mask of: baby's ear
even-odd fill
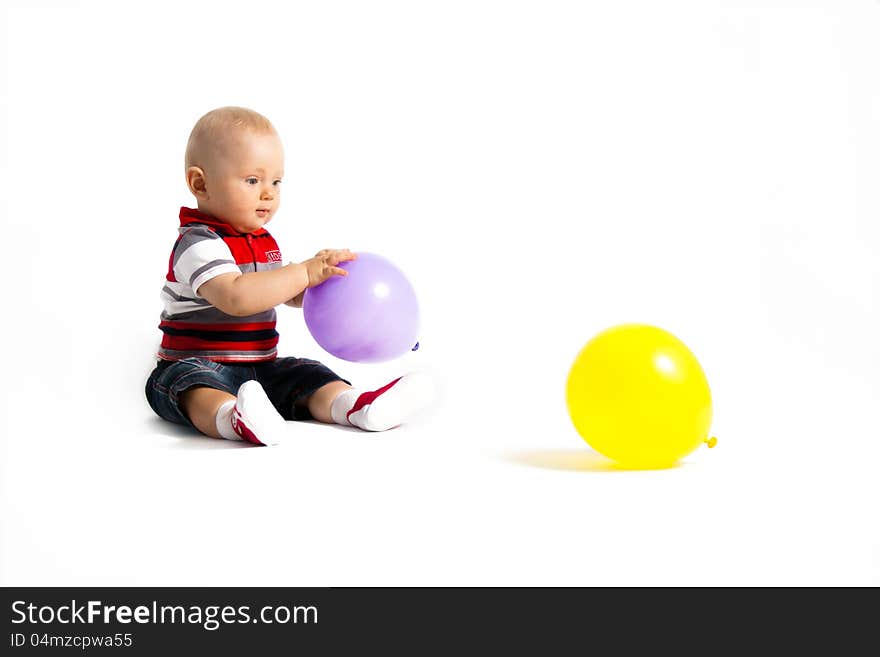
[[[207,194],[205,176],[203,171],[200,167],[192,166],[186,170],[186,178],[187,184],[192,194],[199,198],[204,198]]]

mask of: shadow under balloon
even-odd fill
[[[596,473],[676,469],[681,467],[681,463],[660,467],[637,467],[621,465],[591,450],[585,449],[530,449],[508,451],[503,454],[504,460],[518,465],[558,471],[579,472],[598,472]]]

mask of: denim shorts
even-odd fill
[[[147,401],[156,414],[164,419],[175,423],[194,426],[179,407],[179,397],[185,391],[193,387],[206,387],[226,391],[234,396],[242,384],[249,380],[257,380],[262,386],[271,402],[285,420],[307,420],[313,418],[307,407],[307,400],[318,389],[331,382],[340,381],[351,385],[318,361],[301,358],[287,357],[259,363],[221,363],[198,357],[192,357],[176,361],[160,360],[148,379],[145,388]]]

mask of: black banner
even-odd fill
[[[846,647],[869,646],[859,638],[873,632],[877,617],[876,590],[814,589],[490,588],[3,588],[2,595],[4,630],[2,654],[64,653],[79,654],[177,655],[185,652],[264,655],[317,654],[468,654],[510,648],[521,654],[560,654],[577,650],[628,653],[637,648],[660,652],[681,652],[688,643],[710,642],[755,651],[779,650],[788,654],[795,645],[823,646],[823,640],[838,655]]]

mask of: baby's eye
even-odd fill
[[[278,186],[280,185],[282,181],[279,178],[277,181],[276,179],[273,183],[274,186]]]
[[[246,177],[246,182],[250,185],[255,185],[258,183],[258,179],[255,177],[248,177],[247,179]]]

